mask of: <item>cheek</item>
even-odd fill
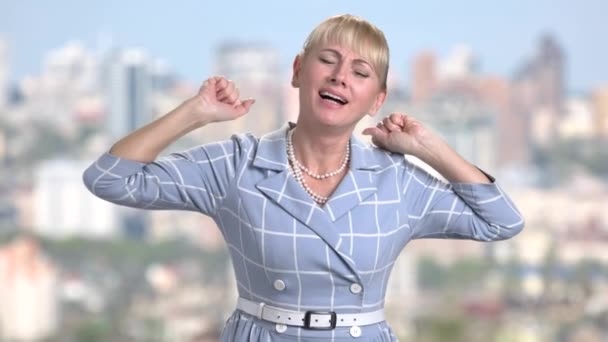
[[[369,87],[365,87],[357,90],[357,96],[356,98],[360,99],[359,103],[367,109],[372,107],[375,103],[376,97],[377,99],[377,94],[376,89],[373,89]]]

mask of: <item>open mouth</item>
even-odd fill
[[[335,102],[341,105],[344,105],[348,103],[348,101],[338,96],[325,91],[322,91],[318,93],[323,99]]]

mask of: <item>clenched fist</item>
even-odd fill
[[[232,120],[240,117],[248,113],[250,108],[255,101],[254,99],[241,100],[239,92],[234,83],[221,76],[214,76],[204,81],[197,94],[191,100],[194,106],[194,114],[198,116],[200,120],[208,123]]]
[[[408,115],[396,113],[393,113],[386,117],[374,127],[369,127],[363,130],[363,135],[371,135],[373,143],[379,147],[393,152],[418,156],[424,152],[426,146],[430,139],[435,139],[434,135],[415,119]]]

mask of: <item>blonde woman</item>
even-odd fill
[[[287,123],[280,129],[263,136],[235,135],[228,140],[201,146],[157,160],[159,153],[176,139],[197,128],[246,115],[255,101],[241,99],[236,85],[222,77],[213,77],[205,81],[196,95],[166,115],[120,140],[84,172],[84,182],[95,195],[121,205],[147,209],[173,209],[197,211],[214,218],[227,243],[236,275],[239,297],[236,309],[227,321],[221,336],[222,341],[283,341],[334,340],[397,341],[384,316],[383,309],[386,286],[393,263],[410,240],[422,238],[448,238],[492,241],[511,238],[523,229],[523,219],[511,201],[492,178],[462,158],[434,133],[410,116],[395,112],[362,132],[371,136],[375,146],[364,143],[352,135],[356,125],[365,115],[376,115],[385,100],[389,53],[384,34],[369,22],[349,14],[327,18],[312,31],[293,63],[292,85],[299,89],[299,116],[296,123]],[[439,172],[448,182],[440,181],[409,162],[403,154],[416,156]]]

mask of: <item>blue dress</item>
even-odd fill
[[[260,138],[249,135],[236,135],[226,141],[202,145],[146,164],[127,160],[105,153],[84,172],[84,183],[95,195],[117,204],[144,209],[171,209],[197,211],[212,217],[221,231],[229,250],[240,297],[296,311],[318,310],[351,313],[374,311],[383,307],[388,278],[395,260],[410,240],[422,238],[467,239],[482,241],[496,241],[512,237],[522,230],[524,221],[514,204],[493,179],[491,184],[447,183],[435,178],[400,155],[377,148],[352,137],[350,169],[324,206],[318,206],[295,179],[290,171],[286,151],[286,138],[289,124]],[[349,327],[338,327],[333,330],[317,331],[290,326],[286,330],[236,309],[226,322],[220,341],[315,341],[328,340],[347,341],[398,341],[388,323],[384,322],[361,327],[360,337],[352,336]]]

